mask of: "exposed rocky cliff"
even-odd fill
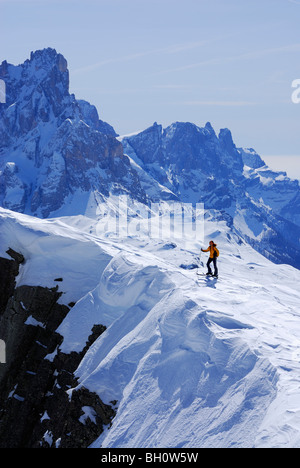
[[[130,164],[128,157],[124,156],[122,145],[115,139],[116,133],[110,125],[100,120],[96,108],[85,101],[77,100],[69,91],[69,73],[66,59],[51,48],[31,53],[31,58],[21,65],[16,66],[3,62],[0,66],[0,78],[5,81],[7,93],[6,103],[0,104],[0,205],[9,209],[45,217],[56,212],[64,206],[71,205],[70,214],[81,214],[88,203],[90,194],[94,192],[103,194],[125,192],[135,192],[137,198],[144,200],[146,196],[141,187],[136,173]]]
[[[6,364],[0,364],[0,448],[36,448],[40,447],[81,448],[88,447],[101,433],[105,425],[109,425],[115,414],[114,402],[110,405],[103,404],[99,397],[83,387],[76,389],[77,383],[74,373],[88,349],[106,329],[101,325],[94,325],[88,340],[81,352],[61,353],[59,347],[63,339],[56,331],[61,322],[65,318],[73,304],[68,306],[59,304],[58,300],[61,295],[56,288],[50,288],[26,286],[16,287],[15,280],[20,266],[25,260],[22,255],[10,249],[8,253],[13,259],[0,258],[0,337],[6,344]]]

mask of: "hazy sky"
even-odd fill
[[[16,64],[21,63],[29,57],[31,51],[51,46],[68,59],[70,73],[70,90],[77,98],[86,99],[97,107],[101,119],[108,121],[120,135],[144,129],[156,121],[165,127],[175,121],[189,121],[202,126],[209,120],[217,132],[224,127],[230,128],[237,146],[252,147],[270,163],[270,156],[276,156],[277,168],[289,170],[289,175],[300,177],[300,148],[299,141],[300,105],[292,102],[292,82],[300,77],[300,0],[80,0],[0,0],[0,59]]]

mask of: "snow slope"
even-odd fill
[[[57,331],[65,338],[60,348],[65,352],[79,351],[83,348],[94,324],[103,324],[108,328],[92,345],[77,369],[79,384],[97,392],[105,404],[117,399],[117,414],[112,425],[93,443],[93,447],[300,447],[299,306],[299,271],[290,266],[273,264],[250,247],[223,222],[208,216],[205,226],[206,242],[213,237],[222,252],[219,260],[220,280],[197,276],[195,269],[180,268],[195,263],[199,254],[200,244],[176,240],[176,244],[170,244],[169,239],[115,238],[100,233],[91,219],[80,217],[42,220],[0,209],[0,256],[7,256],[6,251],[10,247],[22,253],[26,259],[17,283],[52,287],[59,276],[64,280],[59,285],[64,303],[77,302]],[[198,272],[205,272],[201,265]]]

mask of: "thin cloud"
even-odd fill
[[[195,100],[193,101],[186,101],[181,104],[183,104],[189,106],[208,106],[227,107],[236,107],[253,106],[257,105],[257,103],[249,101],[203,101]]]
[[[0,5],[6,3],[6,4],[19,3],[24,4],[24,0],[0,0]],[[26,3],[29,4],[35,4],[46,3],[50,3],[50,0],[26,0]],[[74,2],[74,0],[55,0],[51,0],[51,3],[60,3],[63,1],[67,1],[71,2],[72,1]]]
[[[152,86],[153,89],[166,90],[185,90],[193,88],[191,87],[193,86],[186,85],[168,84],[158,84]]]
[[[233,62],[241,60],[252,60],[261,58],[270,55],[285,52],[295,52],[300,51],[300,43],[295,43],[297,44],[292,44],[275,48],[271,48],[267,49],[254,51],[234,56],[220,57],[215,58],[183,66],[171,69],[161,71],[154,74],[156,75],[187,70],[203,66],[212,65],[217,65],[225,63]]]
[[[208,41],[199,41],[190,43],[180,44],[170,46],[162,48],[145,51],[120,57],[116,57],[109,59],[97,62],[93,64],[83,67],[77,69],[73,71],[73,74],[84,73],[96,70],[104,66],[117,63],[121,63],[135,60],[149,56],[159,54],[174,54],[179,53],[206,45]]]

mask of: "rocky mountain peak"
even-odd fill
[[[231,132],[228,128],[223,128],[225,129],[221,129],[219,133],[219,139],[222,144],[226,150],[231,151],[232,149],[236,149],[236,147],[233,141],[232,133]]]
[[[253,169],[257,169],[261,168],[266,165],[265,164],[265,163],[262,159],[253,148],[239,148],[238,150],[242,156],[243,161],[244,165],[249,167]]]
[[[9,209],[45,217],[60,209],[69,201],[71,214],[82,205],[86,206],[92,193],[99,191],[106,196],[111,190],[130,191],[133,183],[138,197],[145,198],[134,171],[129,164],[128,158],[124,157],[121,143],[116,140],[116,133],[110,125],[100,119],[96,108],[84,100],[76,100],[75,96],[69,92],[69,73],[66,59],[54,49],[49,48],[31,53],[30,58],[20,65],[15,66],[4,62],[0,68],[0,74],[6,83],[7,95],[7,103],[0,105],[0,205]],[[80,193],[81,203],[76,202],[76,193]]]
[[[4,61],[0,66],[0,77],[5,81],[7,94],[6,99],[6,104],[8,108],[18,100],[23,99],[29,100],[34,92],[42,93],[48,96],[53,95],[53,102],[63,99],[69,92],[69,74],[67,62],[63,55],[57,53],[55,49],[47,48],[48,49],[39,50],[35,52],[31,52],[30,58],[22,64],[15,66]]]
[[[52,69],[53,67],[57,67],[59,71],[63,73],[67,71],[68,66],[67,61],[62,54],[58,53],[55,49],[47,48],[42,50],[38,50],[34,52],[31,52],[30,59],[26,61],[24,65],[29,66],[33,65],[36,71],[42,69],[48,71]]]

